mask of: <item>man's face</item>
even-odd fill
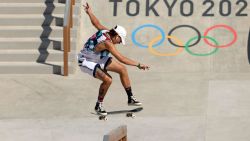
[[[122,42],[121,38],[118,34],[116,37],[116,42],[117,44],[121,44]]]

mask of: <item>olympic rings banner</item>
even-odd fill
[[[192,56],[208,56],[221,52],[218,50],[224,50],[230,47],[235,48],[246,47],[245,43],[243,44],[243,39],[247,35],[243,35],[243,30],[248,34],[250,24],[250,20],[249,16],[250,12],[249,4],[249,0],[108,0],[110,6],[110,10],[108,14],[114,18],[118,18],[122,20],[121,24],[126,23],[130,24],[129,19],[133,20],[134,24],[129,28],[129,32],[131,32],[131,40],[134,46],[140,48],[148,50],[150,54],[158,56],[173,56],[180,55],[180,53],[184,51]],[[138,40],[139,35],[138,33],[146,29],[150,29],[160,34],[155,36],[150,34],[152,37],[145,42],[146,39]],[[193,30],[196,34],[195,36],[189,35],[190,36],[188,40],[184,40],[182,36],[175,35],[176,31],[182,30],[186,28]],[[219,32],[219,30],[223,30],[222,34],[226,33],[228,38],[222,41],[226,41],[227,43],[223,42],[216,36],[210,36],[209,33],[213,33],[215,31]],[[204,42],[208,48],[212,48],[213,50],[206,52],[199,52],[193,51],[193,47],[199,48],[201,42]],[[170,48],[175,47],[176,51],[166,53],[158,50],[158,47]],[[166,29],[162,24],[167,24],[171,26],[176,25],[170,29]],[[250,64],[250,48],[247,52],[249,59],[248,58]],[[213,22],[214,24],[209,25],[205,22]],[[157,19],[158,17],[165,20],[161,21]],[[164,46],[164,43],[169,43],[168,46]],[[199,21],[205,21],[204,25]],[[191,18],[194,22],[189,22]],[[250,46],[248,42],[247,49]],[[148,22],[141,23],[145,20]],[[180,24],[178,20],[181,20]],[[186,24],[185,21],[189,21]]]
[[[113,27],[117,24],[126,28],[127,32],[126,46],[117,45],[117,49],[123,54],[136,60],[141,60],[146,63],[156,65],[152,67],[162,71],[171,72],[214,72],[223,73],[240,72],[245,73],[250,72],[250,11],[249,0],[103,0],[99,3],[92,1],[88,1],[90,5],[94,5],[92,9],[95,15],[100,21],[104,25],[109,28]],[[91,23],[83,11],[82,21],[84,21],[82,33],[85,40],[90,37],[96,30]]]
[[[198,29],[193,26],[189,25],[179,25],[170,30],[168,34],[166,35],[163,29],[160,27],[156,25],[152,24],[145,24],[140,26],[133,30],[132,35],[132,42],[137,46],[141,48],[148,48],[149,52],[157,56],[175,56],[182,52],[185,49],[190,55],[197,56],[208,56],[213,54],[217,52],[221,48],[225,48],[229,47],[234,44],[237,40],[238,36],[236,30],[231,27],[227,25],[223,24],[217,25],[212,26],[206,29],[204,33],[200,33]],[[144,29],[145,28],[153,28],[160,32],[161,36],[156,37],[150,41],[149,41],[148,45],[144,45],[140,43],[136,40],[136,36],[137,32]],[[213,30],[215,30],[218,28],[222,28],[227,30],[231,32],[233,36],[233,40],[226,44],[220,44],[215,38],[208,36],[208,33]],[[185,43],[183,43],[183,41],[177,37],[172,35],[174,31],[179,29],[181,28],[190,28],[194,30],[197,34],[197,36],[193,37],[192,37]],[[214,50],[208,53],[200,54],[202,53],[196,53],[192,52],[189,48],[194,46],[198,44],[201,40],[202,39],[209,46],[214,48]],[[162,44],[165,40],[166,39],[168,39],[169,43],[173,46],[178,47],[178,49],[173,53],[161,53],[155,50],[155,48],[156,48]],[[209,40],[213,42],[213,43],[209,42]],[[196,41],[192,44],[190,44],[194,41]]]

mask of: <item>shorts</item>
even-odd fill
[[[78,56],[78,63],[80,68],[82,72],[87,73],[92,76],[95,77],[95,73],[97,68],[99,68],[105,71],[106,71],[106,68],[109,62],[111,61],[112,57],[106,56],[98,60],[90,60],[87,58],[83,57],[79,58]]]

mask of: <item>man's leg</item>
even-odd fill
[[[128,104],[130,105],[134,105],[138,106],[142,104],[138,101],[136,99],[133,95],[130,82],[127,70],[125,66],[117,61],[113,59],[109,62],[109,63],[106,68],[107,71],[110,71],[118,73],[120,75],[120,79],[122,84],[125,89],[126,92],[128,96]]]
[[[100,85],[98,98],[95,108],[96,112],[97,111],[101,114],[105,115],[107,114],[103,107],[102,106],[103,101],[106,94],[112,82],[112,79],[110,75],[106,73],[98,67],[96,70],[95,75],[96,78],[102,81],[102,84]]]
[[[120,75],[120,79],[123,86],[125,88],[131,87],[129,78],[127,70],[125,66],[117,61],[113,59],[111,59],[111,60],[107,66],[106,69],[108,71],[110,71],[118,73]]]

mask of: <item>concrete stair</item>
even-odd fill
[[[44,62],[45,60],[49,62],[51,62],[55,61],[60,62],[62,59],[63,61],[63,56],[61,55],[62,51],[53,50],[49,49],[51,50],[46,49],[48,50],[5,50],[0,52],[0,60],[6,62],[34,62],[34,60],[38,62]],[[75,58],[69,52],[69,61],[74,61]]]
[[[3,62],[3,60],[0,64],[0,73],[3,74],[59,74],[59,75],[63,73],[63,66],[62,68],[63,63],[61,62],[38,63],[34,62],[28,62],[30,63],[24,62]],[[70,61],[69,63],[69,73],[73,73],[74,71],[74,66]],[[18,73],[17,71],[18,69]]]
[[[0,3],[0,74],[63,74],[63,21],[65,4],[65,0],[21,0],[23,1],[15,0],[1,0]],[[74,73],[75,65],[76,45],[77,37],[78,19],[80,11],[80,0],[76,0],[73,13],[74,25],[71,31],[71,51],[69,54],[69,73]]]
[[[1,46],[1,51],[6,50],[43,50],[49,49],[60,50],[62,51],[63,50],[63,46],[62,41],[63,43],[63,38],[51,38],[53,37],[45,38],[41,38],[37,37],[39,38],[0,38]],[[71,38],[71,46],[72,48],[76,47],[76,43],[74,39],[75,38]]]
[[[61,3],[17,3],[19,4],[13,3],[0,3],[0,8],[1,6],[0,13],[3,14],[18,14],[16,15],[23,14],[44,14],[46,15],[51,14],[63,14],[64,12],[64,8],[65,4]],[[78,12],[78,8],[75,8],[74,11],[74,13],[76,13]],[[77,5],[74,7],[78,7]]]
[[[0,15],[0,25],[3,26],[17,26],[17,22],[18,24],[18,26],[35,26],[39,25],[44,26],[63,26],[63,19],[64,15],[62,14],[49,14],[45,15],[41,14],[22,14],[22,16],[21,16],[18,14],[4,14]],[[75,22],[74,23],[74,27],[76,27],[78,22],[78,18],[76,15],[73,17]]]
[[[14,38],[20,37],[25,38],[38,37],[42,38],[55,37],[63,37],[63,29],[62,27],[52,26],[1,26],[0,29],[0,37],[11,38],[13,37]],[[76,29],[74,28],[72,29],[71,30],[71,35],[72,37],[76,37]]]
[[[21,0],[23,1],[15,0],[1,0],[1,3],[65,3],[65,0]],[[75,0],[76,3],[80,3],[82,1],[80,0]]]

